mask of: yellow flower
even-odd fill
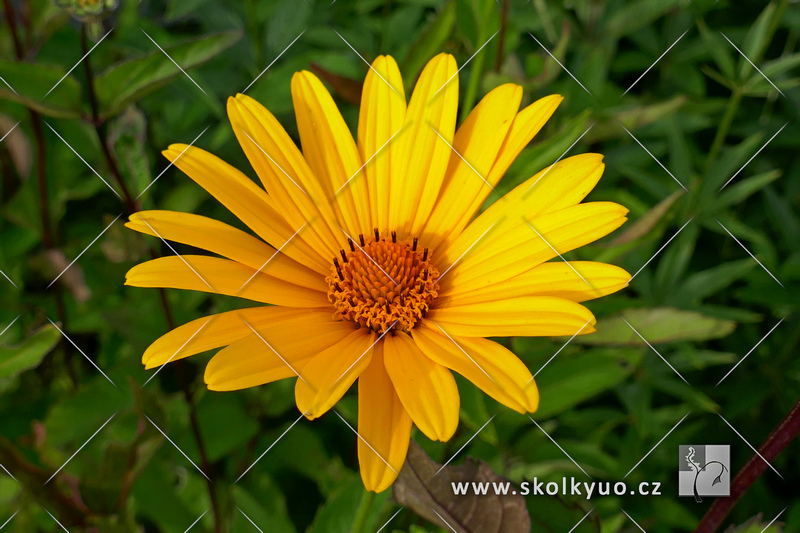
[[[452,371],[459,373],[497,401],[520,413],[536,411],[540,397],[530,371],[511,351],[484,336],[558,336],[593,332],[594,316],[579,303],[625,288],[630,275],[619,267],[595,262],[548,260],[607,235],[625,221],[626,208],[611,202],[580,203],[600,179],[604,166],[600,154],[586,154],[567,158],[540,172],[474,217],[512,162],[550,117],[563,98],[548,95],[521,110],[522,87],[506,83],[487,94],[456,131],[458,76],[454,57],[442,53],[426,65],[407,104],[397,63],[390,56],[376,58],[364,82],[356,143],[332,98],[318,78],[306,71],[294,75],[291,87],[302,153],[273,115],[253,99],[241,94],[228,100],[228,112],[236,137],[263,185],[263,189],[231,165],[198,148],[172,144],[164,155],[218,200],[259,237],[203,216],[165,211],[144,211],[131,216],[128,228],[203,249],[225,258],[198,255],[162,257],[136,266],[127,275],[126,285],[187,289],[242,297],[265,305],[204,317],[177,328],[155,341],[142,356],[147,369],[222,346],[206,367],[205,382],[211,390],[230,391],[296,376],[296,405],[310,420],[322,416],[358,381],[358,455],[364,487],[378,493],[391,485],[405,461],[413,422],[429,439],[445,441],[452,437],[459,421],[459,395]]]

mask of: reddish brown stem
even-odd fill
[[[506,31],[507,27],[509,0],[502,0],[501,11],[500,32],[498,46],[497,50],[495,70],[499,71],[502,65]]]
[[[786,416],[770,434],[758,450],[763,459],[756,454],[752,456],[731,483],[730,497],[717,498],[704,516],[696,529],[694,533],[714,533],[721,525],[737,502],[763,473],[767,467],[766,461],[771,463],[800,433],[800,400],[797,402]]]

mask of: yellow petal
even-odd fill
[[[413,329],[412,334],[415,341],[424,354],[434,361],[462,375],[495,400],[520,413],[533,412],[537,409],[539,400],[538,392],[529,370],[515,354],[496,342],[482,338],[454,337],[429,320],[423,320],[422,326]]]
[[[421,240],[433,249],[445,239],[460,221],[477,196],[485,197],[495,184],[488,183],[487,178],[516,115],[522,96],[522,88],[514,84],[504,84],[490,91],[471,112],[455,134],[453,149],[438,200],[429,218],[425,212],[418,215],[411,233],[416,234],[425,225]]]
[[[450,335],[469,337],[543,336],[556,336],[593,333],[596,322],[591,312],[583,306],[575,302],[551,297],[530,297],[526,296],[476,304],[465,305],[456,307],[437,308],[428,313],[428,319],[436,323]]]
[[[540,99],[528,106],[517,114],[501,146],[491,169],[485,177],[489,184],[496,186],[519,154],[530,142],[549,119],[563,99],[560,95],[551,95]],[[447,227],[452,229],[444,242],[450,242],[460,234],[483,204],[491,191],[490,187],[482,187],[471,197],[467,195],[460,195],[458,189],[452,189],[452,194],[445,192],[442,197],[448,204],[451,198],[456,198],[454,207],[450,211],[450,216],[452,220]],[[432,224],[433,230],[436,226]]]
[[[282,327],[295,323],[298,318],[306,316],[326,317],[329,321],[331,313],[328,309],[322,311],[272,306],[264,306],[231,311],[200,318],[187,323],[172,330],[159,338],[148,347],[143,356],[142,361],[147,370],[167,363],[209,350],[232,344],[252,334],[249,324],[257,329],[273,324]]]
[[[383,338],[385,366],[400,400],[413,421],[422,432],[432,440],[446,441],[450,439],[457,428],[459,417],[460,398],[454,377],[448,369],[425,356],[408,334],[399,333],[393,336],[388,335]]]
[[[375,333],[362,328],[354,331],[343,340],[318,354],[303,368],[296,383],[295,394],[298,409],[310,419],[318,418],[333,407],[370,363],[374,344],[377,337]]]
[[[344,228],[353,239],[359,234],[371,232],[369,198],[365,181],[356,179],[349,181],[361,168],[362,162],[355,142],[334,101],[320,80],[310,72],[304,71],[295,74],[292,79],[292,94],[296,118],[304,155],[314,173],[322,183],[329,198],[335,198],[334,204],[337,214]]]
[[[321,251],[325,250],[326,257],[334,257],[347,241],[338,226],[333,209],[322,185],[312,172],[300,151],[275,117],[259,103],[251,98],[241,94],[228,99],[228,112],[234,132],[241,146],[272,200],[281,207],[281,212],[292,227],[308,226],[297,236]]]
[[[537,217],[531,220],[520,218],[515,225],[498,229],[500,224],[494,227],[470,250],[459,259],[451,256],[449,251],[439,264],[454,265],[440,281],[442,296],[452,296],[502,282],[529,270],[544,262],[567,252],[594,241],[608,234],[624,223],[627,209],[617,204],[609,202],[595,202],[577,205]]]
[[[302,314],[259,324],[251,323],[257,334],[248,327],[249,335],[218,352],[207,365],[204,378],[209,389],[221,391],[237,390],[296,376],[313,357],[345,339],[353,330],[352,325],[339,321],[333,321],[329,310],[304,310]]]
[[[168,211],[152,210],[132,214],[126,227],[142,233],[193,246],[218,254],[277,278],[305,287],[325,292],[327,287],[323,276],[310,270],[262,241],[238,229],[213,219],[193,214]]]
[[[371,362],[358,379],[358,455],[362,480],[366,489],[375,492],[381,492],[392,484],[403,466],[409,445],[412,422],[410,417],[403,406],[385,369],[382,343],[378,342],[375,348]]]
[[[390,226],[397,229],[399,238],[404,239],[410,235],[412,225],[420,226],[427,219],[435,204],[450,158],[456,120],[458,99],[458,79],[455,59],[449,54],[439,54],[430,61],[423,70],[413,92],[409,103],[403,132],[399,135],[398,146],[400,156],[397,162],[397,173],[393,167],[390,197]]]
[[[599,154],[581,154],[561,161],[543,170],[498,200],[472,222],[447,249],[446,256],[456,258],[470,248],[485,232],[490,231],[496,235],[520,224],[524,217],[529,219],[578,204],[593,188],[602,175],[604,167],[602,163],[603,156]]]
[[[143,287],[175,288],[228,295],[265,303],[290,307],[324,307],[329,305],[326,294],[320,291],[298,286],[260,272],[236,262],[220,258],[192,255],[162,257],[137,265],[127,272],[125,285]]]
[[[365,79],[360,107],[358,133],[358,147],[365,168],[353,180],[366,180],[370,203],[371,225],[379,229],[381,235],[385,235],[396,228],[390,226],[389,220],[390,202],[390,184],[396,179],[402,179],[397,172],[400,166],[399,137],[408,133],[402,131],[406,113],[406,103],[402,79],[395,60],[390,56],[379,56],[373,63]]]
[[[322,255],[300,239],[292,239],[293,234],[301,227],[294,228],[286,222],[274,203],[266,193],[241,172],[215,156],[201,149],[181,144],[173,144],[162,154],[213,196],[265,241],[272,244],[291,258],[326,276],[330,268],[330,258]]]
[[[545,263],[511,278],[497,283],[484,285],[452,296],[443,295],[438,298],[436,306],[447,307],[481,303],[521,296],[550,296],[580,302],[598,298],[615,292],[627,286],[631,276],[623,269],[613,265],[586,261],[570,261],[568,265],[559,259],[552,262]]]

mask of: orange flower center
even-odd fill
[[[411,242],[398,242],[394,231],[389,239],[381,237],[375,228],[374,239],[367,243],[363,235],[359,235],[359,244],[349,240],[350,251],[340,250],[341,258],[334,258],[331,273],[326,279],[329,287],[328,298],[335,308],[334,318],[348,320],[382,333],[393,327],[408,332],[427,313],[438,294],[439,287],[437,281],[440,272],[430,263],[431,257],[427,248],[420,250],[416,238]]]

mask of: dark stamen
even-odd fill
[[[425,282],[427,280],[428,276],[428,269],[424,269],[422,278]]]
[[[339,275],[340,280],[344,281],[344,277],[339,263],[337,258],[334,258],[333,262],[337,271],[338,277]]]
[[[348,261],[344,249],[340,249],[340,253],[344,263],[346,264]]]
[[[392,231],[391,234],[392,242],[395,243],[397,242],[397,238],[396,231]]]
[[[348,243],[350,248],[352,252],[355,252],[355,248],[353,240],[348,237]]]
[[[380,240],[380,237],[378,228],[374,228],[374,232],[375,240],[376,242]]]
[[[365,242],[365,240],[363,234],[359,234],[359,240],[362,247],[366,245]]]
[[[340,285],[336,282],[334,282],[334,286],[337,292],[342,292],[342,289]]]
[[[416,251],[418,242],[418,238],[414,237],[412,247],[412,251]]]
[[[428,253],[428,248],[425,248],[424,251],[423,257],[423,261],[427,261]]]

